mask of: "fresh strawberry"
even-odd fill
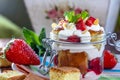
[[[80,18],[76,24],[76,26],[77,30],[81,30],[82,31],[86,30],[86,26],[83,20],[81,19]]]
[[[57,54],[54,58],[53,63],[54,61],[54,65],[58,65],[58,56]]]
[[[67,40],[69,42],[80,42],[80,37],[79,37],[76,35],[71,35],[73,36],[69,36]]]
[[[96,58],[90,61],[90,66],[89,64],[90,69],[94,71],[96,74],[100,74],[101,73],[103,68],[102,69],[102,64],[99,57]]]
[[[26,45],[26,42],[24,40],[20,39],[13,39],[15,40],[11,40],[7,45],[6,49],[4,50],[5,56],[9,61],[17,64],[30,65],[39,65],[40,63],[39,57],[37,55],[27,43]]]
[[[104,50],[104,68],[106,69],[110,69],[114,68],[117,63],[117,60],[115,56],[108,50]]]
[[[96,19],[93,17],[89,17],[86,22],[85,24],[88,26],[91,26],[94,22]]]

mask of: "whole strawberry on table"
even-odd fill
[[[117,60],[114,54],[109,50],[104,50],[104,69],[111,69],[115,67],[117,63]]]
[[[11,62],[15,63],[15,64],[30,65],[39,65],[40,63],[40,59],[39,57],[43,55],[44,55],[45,49],[42,44],[42,39],[47,37],[46,36],[45,28],[42,28],[39,35],[38,35],[34,32],[33,31],[26,28],[23,28],[23,32],[24,40],[22,39],[12,39],[9,41],[4,49],[4,52],[5,58]]]
[[[4,54],[8,61],[9,59],[9,61],[17,64],[28,65],[39,65],[40,63],[39,57],[35,52],[24,40],[20,39],[13,39],[9,42],[8,42],[4,50]]]

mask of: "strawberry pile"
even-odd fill
[[[37,55],[32,49],[24,40],[20,39],[15,39],[11,41],[7,44],[7,46],[4,50],[5,57],[11,62],[18,64],[29,65],[39,65],[40,63],[39,57]]]

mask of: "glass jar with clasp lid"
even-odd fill
[[[93,39],[93,42],[79,42],[81,43],[75,42],[69,42],[63,41],[53,40],[49,38],[47,38],[43,39],[43,43],[45,48],[46,48],[46,53],[45,53],[41,64],[39,68],[40,72],[44,75],[46,75],[48,72],[50,67],[52,66],[56,66],[60,67],[64,66],[75,67],[79,69],[82,75],[82,79],[86,79],[90,80],[92,79],[94,80],[99,78],[103,71],[103,51],[105,47],[107,40],[110,45],[115,46],[116,49],[120,51],[120,42],[118,39],[116,42],[116,33],[109,33],[106,35],[99,36],[95,36],[91,39]],[[45,65],[45,64],[47,60],[47,54],[50,54],[49,60],[49,64],[47,65]],[[83,39],[88,39],[88,37],[87,37]],[[94,75],[94,77],[91,77],[91,75]]]

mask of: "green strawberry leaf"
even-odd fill
[[[24,27],[23,30],[23,34],[27,43],[30,45],[32,41],[33,42],[36,44],[40,45],[39,39],[37,34],[31,30],[28,29]]]

